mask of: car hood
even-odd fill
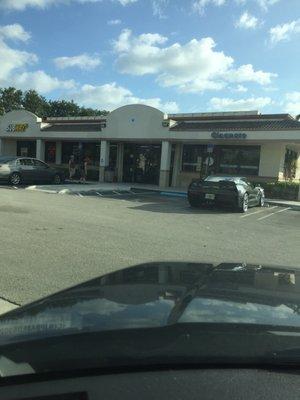
[[[230,323],[300,327],[300,279],[298,270],[287,267],[277,267],[236,263],[224,263],[217,265],[202,263],[161,262],[144,264],[120,270],[89,281],[10,312],[0,317],[0,345],[40,337],[46,337],[81,332],[160,327],[180,323]]]

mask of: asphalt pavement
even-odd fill
[[[191,209],[185,198],[171,198],[141,191],[139,193],[110,191],[104,194],[66,196],[30,191],[22,189],[0,188],[0,261],[1,265],[0,298],[19,304],[23,304],[108,272],[139,263],[150,261],[166,260],[208,262],[242,262],[300,267],[300,212],[287,207],[273,206],[250,209],[246,215],[226,210],[208,209]]]

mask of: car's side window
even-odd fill
[[[46,169],[48,166],[46,164],[39,160],[34,159],[33,161],[35,166],[39,168],[41,168]]]
[[[18,165],[25,166],[33,166],[33,163],[31,159],[22,159],[18,160],[20,164]]]

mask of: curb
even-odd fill
[[[20,306],[16,304],[6,300],[2,298],[0,298],[0,315],[3,314],[4,314],[18,307]]]
[[[187,198],[187,193],[183,192],[175,192],[162,191],[161,190],[160,195],[166,196],[177,197]]]
[[[267,200],[266,198],[265,203],[272,205],[284,207],[289,207],[293,210],[300,211],[300,203],[299,205],[289,204],[284,202],[273,200]]]
[[[52,194],[56,194],[60,192],[56,190],[44,189],[37,188],[36,186],[29,186],[24,189],[26,190],[35,191],[47,193]]]
[[[182,197],[186,198],[187,196],[187,192],[183,191],[184,192],[178,191],[171,191],[158,189],[152,188],[153,189],[142,188],[138,188],[133,186],[132,185],[131,190],[133,190],[136,192],[147,192],[151,193],[155,192],[160,194],[161,195],[165,196]]]

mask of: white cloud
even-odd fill
[[[169,40],[160,34],[154,33],[143,34],[135,37],[130,30],[126,29],[121,32],[117,41],[114,42],[114,49],[117,54],[117,68],[122,73],[141,76],[147,74],[152,74],[157,75],[157,82],[164,87],[177,87],[180,91],[187,92],[200,92],[206,90],[219,90],[225,88],[229,82],[255,82],[261,85],[269,84],[273,78],[278,75],[258,70],[256,72],[251,64],[245,65],[235,68],[233,58],[224,54],[224,52],[215,50],[216,45],[213,39],[209,37],[198,40],[194,39],[185,44],[175,43],[169,46],[161,47]]]
[[[164,12],[167,7],[169,3],[169,0],[152,0],[152,3],[153,15],[158,17],[162,19],[165,18],[166,18],[166,16]]]
[[[286,101],[285,107],[285,111],[293,115],[299,115],[300,113],[300,92],[294,91],[295,92],[291,92],[287,93],[285,97]]]
[[[259,4],[262,9],[267,10],[270,6],[274,5],[280,1],[281,0],[256,0],[258,4]]]
[[[109,25],[119,25],[123,22],[119,19],[113,19],[111,20],[110,20],[106,23]]]
[[[48,75],[43,71],[38,71],[28,72],[26,68],[38,62],[38,58],[35,54],[24,51],[14,49],[10,47],[5,43],[5,39],[11,38],[22,40],[24,40],[24,30],[20,25],[16,30],[12,28],[5,29],[0,36],[0,86],[14,86],[21,89],[35,89],[42,93],[46,93],[56,89],[71,89],[75,87],[74,81],[70,80],[65,81]]]
[[[138,1],[139,0],[117,0],[118,2],[124,6],[126,6],[126,5],[134,3]],[[86,1],[90,1],[88,0],[83,0]]]
[[[257,83],[261,85],[267,85],[271,83],[272,79],[273,78],[277,77],[277,74],[266,72],[260,70],[256,71],[254,70],[252,65],[250,64],[245,64],[236,69],[232,69],[228,71],[227,70],[227,74],[226,79],[231,82],[253,82]]]
[[[23,27],[19,24],[12,24],[10,25],[0,26],[0,38],[13,40],[16,41],[21,41],[25,42],[29,40],[31,36],[30,33],[26,32]]]
[[[54,62],[57,68],[62,69],[73,67],[75,67],[79,68],[83,70],[91,70],[95,68],[101,64],[101,60],[99,56],[97,55],[80,54],[80,55],[69,57],[65,56],[63,57],[59,57],[54,59]]]
[[[192,8],[193,10],[201,15],[203,15],[204,12],[206,7],[210,5],[219,6],[221,6],[225,4],[227,0],[194,0],[192,3]]]
[[[0,7],[4,9],[20,11],[26,10],[24,9],[29,8],[34,8],[45,9],[53,5],[63,4],[68,5],[73,2],[82,3],[82,4],[87,3],[92,3],[101,2],[104,0],[0,0]],[[121,5],[125,6],[134,3],[139,0],[110,0],[113,1],[118,1]]]
[[[250,14],[246,11],[245,12],[241,14],[240,18],[236,21],[235,26],[239,28],[250,29],[255,29],[258,25],[258,18]]]
[[[270,40],[271,44],[275,44],[281,41],[286,41],[290,40],[292,35],[295,34],[300,33],[300,19],[299,19],[280,25],[280,24],[275,26],[271,28],[269,32],[270,36]]]
[[[121,106],[134,103],[146,104],[160,109],[165,112],[178,112],[178,105],[174,102],[162,102],[160,98],[151,98],[147,99],[135,97],[129,89],[117,85],[115,82],[97,86],[89,85],[87,84],[82,86],[80,90],[78,90],[73,94],[69,94],[69,98],[73,99],[80,104],[87,107],[100,107],[108,110],[112,110]]]
[[[254,1],[265,11],[267,11],[269,7],[274,5],[280,1],[282,0],[251,0]],[[239,4],[245,5],[248,1],[250,4],[250,0],[237,0],[235,1]]]
[[[210,100],[210,105],[213,109],[223,111],[243,111],[247,110],[260,109],[268,105],[272,104],[271,98],[267,97],[252,97],[244,99],[240,99],[236,100],[231,98],[221,98],[215,97]]]
[[[248,90],[246,87],[240,84],[235,88],[236,93],[237,92],[247,92]]]
[[[29,65],[36,63],[39,60],[35,54],[24,51],[17,50],[10,47],[2,40],[0,38],[0,61],[1,59],[0,68],[0,86],[5,85],[8,81],[11,74]]]
[[[43,94],[50,92],[57,89],[74,89],[76,85],[74,80],[60,80],[57,78],[51,76],[41,70],[30,72],[24,72],[20,74],[14,76],[11,80],[11,84],[23,90],[34,89]]]

